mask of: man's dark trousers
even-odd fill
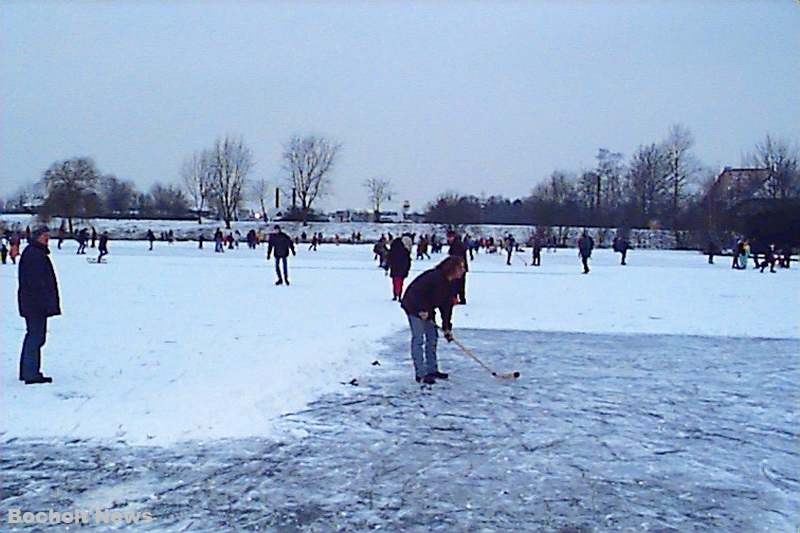
[[[41,348],[45,344],[46,336],[47,317],[43,316],[31,316],[25,318],[27,330],[23,343],[20,364],[20,380],[33,380],[38,379],[41,375]]]
[[[275,268],[277,276],[279,281],[288,281],[288,276],[287,257],[279,257],[275,256]],[[283,272],[283,276],[282,278],[280,267],[282,261]]]

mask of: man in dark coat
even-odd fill
[[[587,231],[584,230],[584,232],[578,240],[578,247],[584,270],[583,274],[588,274],[590,270],[588,265],[588,261],[594,247],[594,240],[589,236]]]
[[[86,254],[86,246],[88,238],[88,231],[85,227],[79,231],[77,238],[78,246],[77,254],[79,255]]]
[[[274,285],[282,285],[285,281],[286,285],[290,284],[288,276],[287,258],[291,250],[292,255],[296,255],[294,244],[292,240],[288,235],[281,231],[280,226],[277,225],[274,227],[275,231],[270,236],[268,242],[267,260],[269,261],[274,250],[275,258],[275,267],[278,279]],[[280,266],[282,262],[283,274],[282,276]]]
[[[147,234],[147,239],[149,242],[149,251],[153,251],[153,244],[156,239],[154,234],[151,229],[148,229]]]
[[[777,256],[775,250],[775,244],[771,244],[766,250],[765,257],[764,261],[760,265],[760,271],[762,274],[768,265],[771,273],[776,273],[775,266],[777,260]]]
[[[403,236],[402,238],[398,237],[391,244],[387,259],[390,271],[390,276],[392,280],[393,294],[393,301],[401,301],[404,279],[408,276],[411,265],[411,259],[410,250],[413,245],[412,239],[408,236]]]
[[[539,236],[535,236],[533,241],[532,250],[532,261],[531,266],[541,266],[541,256],[542,242]]]
[[[108,242],[109,238],[108,231],[103,231],[99,239],[98,249],[99,253],[97,260],[98,264],[103,262],[103,257],[108,254]]]
[[[626,260],[627,252],[629,248],[629,241],[623,236],[614,238],[612,246],[614,251],[621,254],[621,265],[626,265]]]
[[[435,320],[435,314],[437,307],[442,315],[442,326],[447,342],[453,341],[452,328],[453,285],[465,272],[463,259],[450,256],[434,268],[423,272],[409,285],[400,303],[407,315],[411,331],[411,354],[414,366],[416,381],[432,384],[438,379],[447,379],[450,375],[439,371],[436,351],[438,335]]]
[[[459,300],[458,304],[466,305],[465,287],[466,277],[466,273],[469,271],[467,257],[467,250],[461,238],[453,231],[449,231],[447,234],[447,239],[450,246],[449,247],[448,256],[460,258],[463,260],[464,274],[454,281],[456,291]]]
[[[61,314],[59,293],[55,273],[49,257],[49,230],[45,225],[33,230],[30,244],[26,247],[21,256],[18,275],[19,279],[18,300],[19,312],[26,322],[26,332],[21,353],[19,379],[27,384],[51,383],[53,379],[41,373],[41,349],[46,340],[47,318]]]

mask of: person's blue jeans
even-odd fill
[[[289,277],[288,279],[287,257],[280,257],[274,256],[275,264],[275,270],[279,281],[284,281],[284,278],[288,283]],[[282,264],[283,270],[283,276],[282,276],[280,267]]]
[[[27,330],[23,343],[20,362],[20,371],[19,378],[22,380],[33,380],[41,376],[41,347],[45,344],[47,317],[43,316],[38,317],[25,317]]]
[[[423,377],[428,374],[432,374],[438,372],[437,356],[436,352],[437,346],[438,333],[435,323],[432,319],[424,320],[415,315],[407,314],[412,335],[411,342],[411,354],[414,365],[415,373],[417,377]]]

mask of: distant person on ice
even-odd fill
[[[458,303],[465,306],[467,302],[465,293],[466,273],[469,271],[467,257],[467,251],[462,239],[452,230],[447,232],[447,239],[449,246],[448,255],[452,257],[461,258],[462,260],[464,272],[461,276],[454,278],[455,289],[459,300]]]
[[[393,301],[400,301],[402,295],[404,280],[408,276],[411,265],[411,257],[410,253],[413,245],[412,239],[408,236],[404,236],[401,238],[399,237],[392,241],[388,255],[388,260],[393,290]]]
[[[274,285],[282,285],[285,281],[286,285],[290,284],[288,275],[287,258],[291,250],[292,255],[296,255],[294,244],[291,238],[285,233],[281,229],[279,225],[274,226],[275,231],[269,237],[268,243],[267,260],[269,261],[274,250],[275,258],[275,269],[278,278]],[[281,273],[280,264],[282,263],[283,275]]]
[[[108,254],[108,242],[109,238],[108,231],[104,231],[100,236],[98,246],[99,256],[98,254],[97,262],[99,263],[103,262],[103,257]]]
[[[437,308],[441,311],[443,333],[448,342],[452,341],[452,324],[453,288],[458,280],[466,273],[463,259],[451,255],[434,268],[426,271],[413,280],[406,290],[401,302],[402,308],[406,312],[411,332],[411,354],[414,367],[416,381],[432,385],[436,379],[447,379],[450,375],[439,371],[437,357],[437,344],[438,336],[435,313]]]
[[[505,240],[505,246],[507,253],[507,265],[511,267],[511,261],[514,251],[516,243],[513,235],[509,233]]]
[[[629,248],[629,243],[627,239],[623,237],[615,237],[613,241],[612,246],[613,250],[621,254],[621,265],[626,265],[626,258],[627,252]]]
[[[585,229],[578,241],[578,249],[584,270],[583,273],[587,275],[590,271],[588,264],[588,262],[594,247],[594,240],[589,236],[587,231]]]
[[[86,254],[86,246],[88,238],[88,231],[85,227],[79,231],[77,238],[78,248],[76,254],[81,255]]]
[[[532,261],[531,266],[541,266],[541,256],[542,242],[540,236],[535,236],[533,240],[532,249]]]
[[[4,266],[7,262],[8,250],[8,239],[3,235],[0,239],[0,260]]]
[[[26,332],[21,353],[19,379],[27,384],[51,383],[53,379],[41,373],[41,349],[46,340],[47,318],[61,314],[57,281],[51,260],[48,256],[50,252],[48,247],[49,229],[45,226],[39,226],[32,232],[30,244],[26,247],[21,256],[18,275],[19,279],[18,300],[19,312],[26,322]]]
[[[151,229],[148,229],[147,233],[147,237],[146,237],[149,242],[149,251],[153,251],[153,244],[156,239],[154,234]]]

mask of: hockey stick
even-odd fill
[[[482,361],[470,350],[454,338],[453,341],[464,353],[474,360],[495,377],[499,379],[510,380],[520,378],[520,373],[517,371],[505,373],[497,373],[490,368]]]

